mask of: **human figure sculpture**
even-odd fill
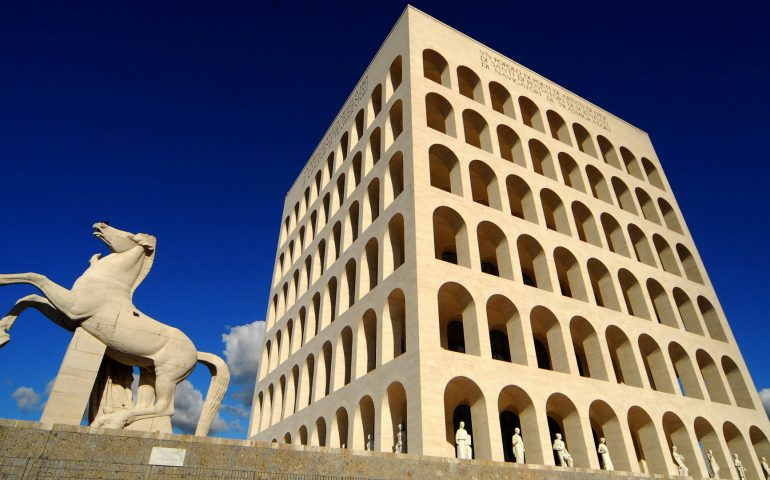
[[[367,437],[365,445],[365,450],[369,451],[373,451],[374,450],[374,446],[371,434],[367,434]]]
[[[556,433],[552,448],[556,452],[559,465],[558,466],[569,468],[573,468],[573,460],[567,449],[562,437],[561,433]]]
[[[597,449],[601,462],[601,469],[609,471],[613,471],[614,467],[611,460],[608,448],[606,444],[605,438],[600,438],[599,443]]]
[[[396,434],[396,442],[394,446],[394,453],[407,453],[406,438],[406,433],[403,427],[403,424],[399,423],[398,426],[398,431]]]
[[[455,433],[456,451],[457,459],[465,459],[469,460],[472,459],[472,439],[470,434],[465,429],[465,422],[460,420],[459,427]]]
[[[179,330],[159,322],[140,312],[133,304],[132,297],[135,290],[148,274],[156,253],[156,238],[150,235],[125,232],[101,222],[93,225],[94,235],[110,249],[109,255],[93,254],[86,270],[75,282],[71,289],[66,289],[39,273],[0,274],[0,286],[14,284],[28,284],[37,288],[43,295],[33,294],[21,298],[4,318],[0,319],[0,347],[10,340],[9,331],[20,314],[27,308],[35,308],[59,326],[71,331],[81,328],[107,346],[105,361],[115,365],[104,384],[108,408],[99,409],[90,426],[123,429],[140,420],[173,416],[176,385],[188,377],[198,362],[205,364],[213,376],[196,430],[196,435],[206,436],[229,383],[229,371],[224,361],[216,355],[197,351],[191,340]],[[129,403],[130,383],[124,370],[139,366],[140,378],[137,398]]]
[[[767,461],[765,457],[761,457],[761,464],[763,472],[767,479],[770,479],[770,466]]]
[[[733,461],[736,471],[739,480],[746,480],[746,469],[742,464],[738,456],[738,454],[734,454],[734,461]]]
[[[717,462],[713,454],[712,450],[708,450],[706,455],[708,463],[709,468],[711,472],[712,478],[719,479],[719,475],[720,467]]]
[[[673,445],[672,450],[672,456],[678,471],[678,475],[684,476],[688,475],[688,469],[685,464],[685,458],[677,451],[677,447]]]
[[[514,429],[514,434],[512,437],[512,447],[513,453],[515,457],[515,463],[525,464],[525,450],[522,438],[520,434],[520,430],[518,427]]]

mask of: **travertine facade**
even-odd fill
[[[417,10],[407,8],[286,197],[269,306],[266,337],[249,433],[253,439],[364,450],[366,434],[373,435],[375,451],[393,451],[398,424],[405,424],[408,453],[454,457],[454,433],[461,419],[472,436],[475,459],[512,460],[510,440],[514,427],[520,426],[528,464],[554,465],[551,439],[560,431],[577,467],[598,469],[597,440],[605,436],[616,470],[676,474],[670,447],[677,446],[693,476],[709,475],[701,450],[713,450],[723,478],[732,474],[730,454],[738,453],[752,479],[760,478],[759,456],[770,456],[770,424],[647,134]]]

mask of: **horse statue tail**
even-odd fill
[[[207,367],[212,377],[201,412],[200,418],[197,425],[195,435],[198,436],[207,436],[212,423],[214,420],[229,383],[230,377],[229,369],[223,359],[216,355],[204,352],[197,352],[198,361]]]

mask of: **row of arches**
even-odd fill
[[[632,406],[627,411],[617,412],[604,400],[594,400],[590,404],[579,407],[564,393],[552,393],[542,404],[536,403],[524,389],[515,385],[505,386],[496,397],[497,408],[488,405],[494,398],[487,400],[483,392],[474,381],[466,377],[456,377],[447,383],[444,391],[445,455],[453,456],[454,433],[460,421],[464,421],[466,430],[473,436],[475,458],[513,461],[510,440],[514,428],[520,428],[525,442],[527,463],[552,465],[557,464],[549,445],[557,432],[562,434],[577,468],[600,468],[596,448],[602,436],[612,448],[612,457],[616,470],[641,472],[664,475],[672,473],[671,447],[675,446],[684,455],[692,476],[705,477],[709,475],[703,458],[707,450],[712,450],[724,473],[730,477],[731,453],[737,453],[749,467],[750,478],[760,478],[755,465],[759,457],[766,456],[770,449],[766,435],[757,426],[751,426],[747,436],[732,422],[724,422],[718,432],[705,417],[696,417],[689,427],[675,412],[665,412],[661,418],[654,419],[640,406]],[[496,410],[498,414],[496,419],[489,414]]]
[[[313,178],[313,184],[306,188],[302,197],[286,215],[283,222],[279,242],[280,246],[291,236],[296,226],[300,224],[305,213],[308,212],[313,202],[318,198],[348,157],[350,151],[355,151],[357,143],[367,139],[367,132],[372,131],[368,136],[368,147],[361,147],[360,151],[369,151],[366,167],[371,167],[383,146],[385,151],[404,129],[403,106],[402,100],[393,98],[403,81],[403,71],[402,58],[399,54],[392,62],[387,72],[386,80],[373,88],[366,106],[360,109],[350,124],[344,129],[335,149],[328,156],[325,164],[321,165]],[[372,128],[381,113],[387,109],[388,114],[386,121],[376,128]],[[336,157],[340,159],[339,163],[335,164]]]
[[[535,238],[527,234],[521,234],[509,244],[508,237],[500,227],[489,221],[478,222],[473,236],[460,213],[444,205],[433,212],[434,255],[436,259],[468,268],[478,268],[482,272],[552,292],[559,292],[564,296],[690,332],[699,335],[708,335],[716,340],[727,341],[723,322],[711,302],[701,295],[694,302],[681,286],[668,290],[656,279],[651,277],[641,283],[629,269],[621,268],[613,274],[602,261],[593,257],[579,259],[574,253],[563,247],[557,247],[548,254]],[[674,262],[673,255],[662,237],[654,236],[656,250],[661,260]],[[629,228],[629,234],[640,234],[635,245],[645,245],[646,237],[639,231]],[[622,233],[614,238],[617,245],[622,239]],[[472,248],[479,253],[474,257],[472,265]],[[594,236],[599,236],[594,226]],[[647,254],[652,255],[647,244]]]
[[[359,258],[349,258],[340,273],[329,277],[324,286],[319,287],[318,282],[327,270],[325,262],[333,263],[339,257],[327,257],[324,240],[319,245],[319,250],[315,256],[309,257],[303,269],[296,272],[291,282],[274,295],[271,303],[269,318],[276,319],[280,318],[309,291],[318,289],[313,295],[308,294],[309,305],[301,307],[298,311],[301,324],[298,336],[291,334],[294,321],[291,317],[278,329],[272,333],[272,342],[269,338],[265,345],[264,353],[267,357],[266,374],[290,356],[303,345],[379,285],[405,262],[404,222],[402,214],[394,214],[389,220],[381,238],[376,236],[369,238]],[[288,348],[283,348],[282,335],[288,338]],[[272,348],[276,349],[276,355],[271,355]]]
[[[367,437],[371,435],[374,451],[393,452],[400,426],[406,432],[408,424],[407,413],[407,391],[399,381],[388,384],[378,401],[369,395],[363,395],[355,404],[339,406],[336,410],[329,414],[304,423],[292,432],[286,432],[281,438],[284,443],[300,445],[326,446],[336,448],[343,447],[358,450],[365,450]],[[258,398],[258,405],[262,406],[262,399]],[[278,442],[279,438],[273,438],[273,442]],[[408,450],[408,441],[405,446]]]
[[[574,122],[571,129],[563,117],[553,110],[547,110],[544,116],[536,103],[526,96],[520,96],[515,103],[509,91],[500,83],[493,81],[488,83],[488,102],[486,98],[482,81],[473,70],[465,66],[460,66],[453,73],[442,55],[431,49],[425,49],[423,53],[423,69],[424,77],[452,90],[452,76],[455,76],[460,94],[483,105],[489,104],[494,111],[513,119],[520,118],[523,124],[593,157],[600,158],[606,163],[662,190],[666,189],[657,167],[648,159],[643,157],[639,160],[627,147],[621,147],[619,157],[614,146],[605,136],[597,135],[595,144],[592,136],[584,126]],[[441,109],[445,115],[451,113],[451,106],[444,100],[441,104]],[[472,123],[477,123],[478,117],[468,118]],[[446,129],[444,133],[454,135],[454,130]],[[471,137],[475,139],[480,135],[475,134]],[[467,114],[463,114],[464,125]],[[490,142],[488,151],[492,154]],[[466,126],[466,142],[468,129]]]
[[[618,325],[594,323],[577,314],[568,321],[560,319],[545,306],[536,306],[529,313],[529,322],[525,311],[521,313],[514,303],[504,295],[496,294],[487,299],[484,307],[477,308],[474,298],[466,288],[456,282],[447,282],[439,288],[437,295],[439,341],[442,349],[523,365],[643,388],[726,404],[733,404],[746,408],[754,408],[754,403],[746,383],[736,363],[725,354],[718,363],[702,347],[693,353],[686,351],[677,341],[670,341],[662,348],[652,336],[644,333],[631,340]]]

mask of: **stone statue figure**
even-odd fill
[[[734,465],[739,480],[746,480],[746,469],[742,464],[738,456],[738,454],[734,454]]]
[[[763,472],[767,479],[770,479],[770,466],[767,461],[765,457],[761,457],[761,464]]]
[[[684,476],[688,475],[689,470],[686,466],[684,456],[679,453],[676,446],[672,446],[672,455],[673,459],[678,471],[678,475]]]
[[[398,426],[398,431],[396,435],[396,442],[394,446],[394,453],[407,453],[407,444],[406,433],[403,427],[403,424],[399,423]]]
[[[719,479],[719,475],[720,467],[713,454],[712,450],[708,450],[706,455],[709,468],[711,472],[711,478]]]
[[[559,465],[558,466],[569,468],[573,468],[573,460],[571,456],[567,450],[561,434],[557,433],[554,440],[553,444],[552,449],[556,452]]]
[[[472,441],[471,436],[465,429],[465,422],[460,420],[459,427],[455,433],[456,451],[457,459],[472,459]]]
[[[0,286],[14,284],[28,284],[37,288],[43,295],[33,294],[21,298],[4,318],[0,319],[0,347],[10,340],[9,331],[20,314],[27,308],[35,308],[58,325],[71,331],[81,328],[106,346],[105,362],[110,363],[96,389],[102,397],[94,399],[100,405],[89,424],[94,427],[124,429],[135,423],[173,415],[175,386],[188,377],[198,361],[207,366],[213,376],[196,430],[196,435],[206,436],[214,419],[229,382],[229,371],[224,361],[216,355],[197,351],[191,340],[179,330],[154,320],[136,308],[132,300],[133,292],[149,273],[156,251],[156,238],[147,234],[134,234],[116,229],[105,223],[97,223],[93,226],[94,236],[107,245],[111,253],[103,257],[100,253],[92,256],[88,267],[69,290],[38,273],[0,274]],[[128,371],[135,366],[141,369],[137,399],[132,398]],[[172,432],[167,421],[167,433]]]
[[[525,450],[522,438],[520,434],[520,430],[518,427],[514,429],[514,434],[512,437],[512,445],[513,453],[515,457],[515,463],[525,463]]]
[[[367,434],[367,437],[365,446],[365,450],[369,451],[373,451],[374,449],[374,445],[373,440],[371,434]]]
[[[609,471],[613,471],[614,469],[606,442],[605,438],[600,438],[599,443],[597,449],[601,462],[601,469]]]

